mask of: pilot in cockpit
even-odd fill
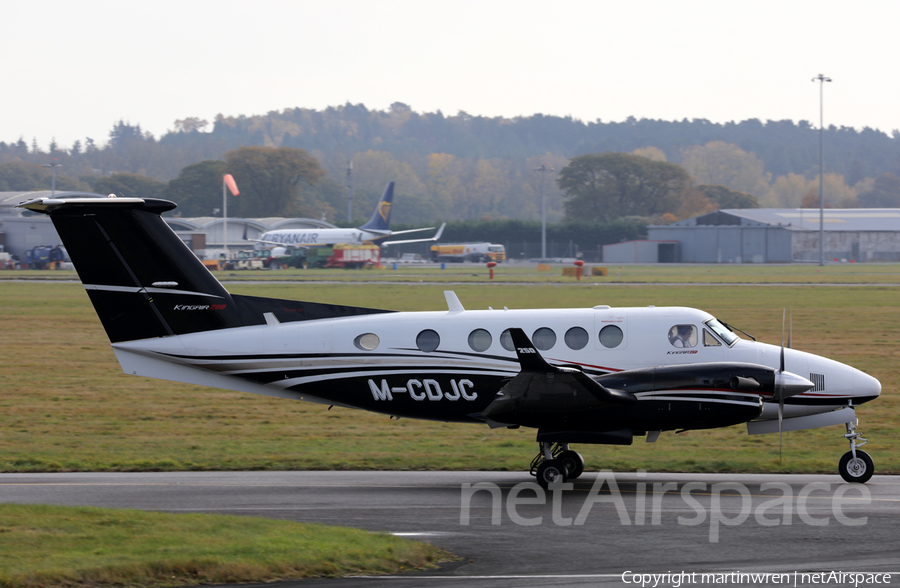
[[[697,341],[696,328],[692,325],[674,325],[669,331],[669,341],[674,347],[683,348],[691,348],[696,346]]]

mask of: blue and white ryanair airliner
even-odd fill
[[[868,442],[857,433],[855,407],[878,397],[882,388],[878,380],[850,366],[809,353],[740,338],[727,325],[702,310],[674,307],[507,310],[466,310],[453,292],[445,292],[446,311],[402,312],[238,295],[228,293],[159,216],[176,205],[165,200],[109,197],[76,199],[42,198],[19,205],[49,215],[60,234],[125,373],[372,411],[402,417],[536,430],[539,451],[531,466],[541,485],[576,478],[584,470],[584,461],[570,443],[631,444],[635,436],[654,442],[663,431],[717,428],[745,422],[751,435],[844,424],[851,449],[840,460],[839,471],[845,480],[865,483],[874,472],[872,459],[858,447]]]
[[[400,231],[389,230],[394,188],[394,182],[389,182],[369,221],[365,224],[357,228],[278,229],[263,233],[259,239],[247,239],[255,242],[255,249],[265,249],[281,246],[290,246],[307,248],[343,244],[357,244],[371,243],[379,245],[386,245],[436,241],[440,239],[446,223],[441,226],[433,237],[429,238],[385,241],[389,238],[398,235],[430,230],[435,227],[430,227]]]

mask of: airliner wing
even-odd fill
[[[401,231],[391,231],[385,236],[394,236],[398,235],[411,233],[434,229],[436,227],[424,227],[426,228],[421,228],[405,230]]]
[[[429,238],[408,240],[388,241],[379,244],[384,245],[400,244],[422,242],[433,242],[439,240],[447,223],[443,223],[433,238]],[[392,233],[392,236],[400,234],[426,230],[428,229],[416,229]]]

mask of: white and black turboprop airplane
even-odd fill
[[[369,221],[365,224],[357,228],[278,229],[263,233],[259,239],[245,239],[254,242],[257,249],[291,246],[305,248],[322,247],[339,244],[356,244],[373,243],[379,245],[390,245],[438,241],[441,236],[446,223],[441,226],[432,238],[396,240],[387,241],[386,239],[400,235],[430,230],[435,227],[429,227],[399,231],[391,231],[389,227],[394,191],[394,182],[389,182]]]
[[[403,312],[236,295],[227,292],[159,216],[176,205],[164,200],[110,197],[105,199],[36,199],[19,206],[51,216],[126,373],[372,411],[392,416],[513,428],[524,426],[536,429],[540,450],[531,467],[542,485],[579,476],[585,463],[568,445],[577,443],[630,445],[636,435],[655,442],[662,431],[708,429],[746,423],[751,434],[845,424],[851,450],[841,458],[839,470],[845,481],[866,482],[873,473],[873,461],[857,447],[867,442],[856,431],[855,407],[878,397],[882,387],[876,379],[845,364],[793,349],[743,339],[706,311],[677,307],[510,310],[466,310],[453,292],[445,292],[447,311]]]

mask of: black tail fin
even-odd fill
[[[124,198],[61,199],[41,199],[22,204],[24,208],[49,215],[69,254],[111,341],[115,342],[241,326],[240,312],[231,296],[163,220],[159,214],[174,208],[176,204],[164,200]]]
[[[268,324],[267,313],[280,323],[389,312],[375,309],[235,295],[230,294],[165,222],[159,214],[175,208],[175,204],[166,200],[127,198],[82,198],[78,199],[40,199],[20,204],[24,208],[49,215],[87,291],[111,342],[117,342],[184,334],[235,327]]]

